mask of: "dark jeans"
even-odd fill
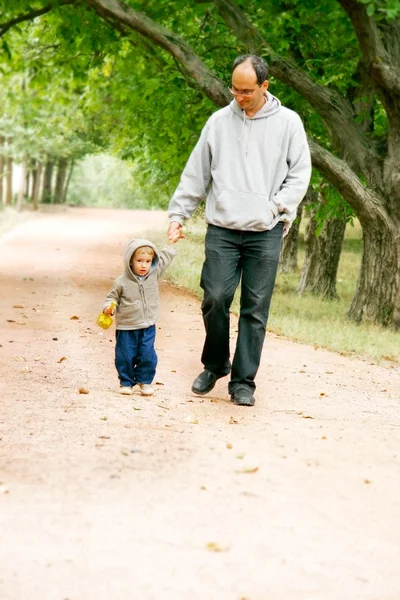
[[[144,329],[134,330],[116,330],[115,364],[121,385],[126,386],[133,387],[136,383],[151,384],[154,378],[157,364],[157,357],[154,346],[156,327],[154,325]]]
[[[242,385],[253,391],[255,387],[254,381],[260,362],[271,299],[275,281],[283,234],[283,223],[278,223],[271,231],[253,232],[227,229],[209,225],[205,241],[205,259],[201,276],[201,286],[205,292],[202,307],[206,336],[201,360],[205,368],[218,375],[227,375],[231,370],[231,378],[228,391],[232,394],[236,387]],[[230,362],[229,335],[229,309],[241,278],[241,297],[238,336],[232,366]]]

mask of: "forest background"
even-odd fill
[[[391,0],[293,0],[270,2],[255,0],[244,3],[231,0],[179,1],[56,0],[52,1],[0,0],[0,206],[14,211],[40,210],[49,205],[67,204],[156,209],[165,209],[187,159],[209,114],[230,102],[230,64],[238,54],[253,52],[264,56],[270,66],[270,91],[302,116],[307,131],[314,167],[311,185],[289,236],[285,240],[269,326],[276,333],[341,352],[362,354],[374,360],[400,361],[400,104],[400,1]],[[173,282],[200,294],[198,283],[203,253],[204,225],[200,216],[189,223],[176,263],[169,276]]]

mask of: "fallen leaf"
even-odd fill
[[[259,469],[259,467],[257,466],[255,467],[247,467],[242,469],[236,470],[236,473],[244,473],[249,474],[256,473]]]
[[[229,547],[225,546],[223,546],[215,542],[208,542],[206,546],[207,550],[214,552],[225,552],[229,550]]]
[[[56,362],[61,363],[66,360],[67,360],[67,357],[64,356],[62,357]]]
[[[101,417],[100,420],[106,421],[109,419],[106,417]]]
[[[7,319],[7,322],[11,323],[15,323],[16,321],[11,319]]]
[[[40,361],[41,360],[41,356],[38,356],[33,359],[36,361]]]
[[[110,439],[110,436],[101,435],[97,437],[99,437],[99,439]]]
[[[70,320],[79,320],[79,317],[75,315],[73,316],[72,317],[71,315]]]
[[[328,395],[324,392],[320,392],[319,396],[321,397],[325,397]]]
[[[322,436],[321,438],[322,440],[326,440],[327,439],[326,436]]]
[[[132,406],[133,410],[140,411],[141,409],[141,408],[133,406],[133,408]]]
[[[23,309],[24,307],[23,305],[15,304],[17,305],[13,305],[13,308]]]
[[[307,419],[313,419],[315,418],[309,415],[302,415],[302,418]]]
[[[232,447],[233,447],[231,443],[227,443],[226,446],[227,449],[232,449]]]
[[[367,484],[371,484],[372,483],[371,480],[367,479],[364,479],[364,483]]]
[[[245,453],[240,453],[236,455],[236,458],[241,460],[245,457]]]
[[[231,416],[229,422],[229,424],[236,424],[239,422]]]
[[[185,422],[192,424],[198,424],[198,420],[194,417],[189,415],[185,418]]]
[[[80,387],[78,391],[79,391],[79,394],[89,394],[89,390],[87,388],[81,387]]]

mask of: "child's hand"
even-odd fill
[[[171,232],[168,236],[168,245],[170,245],[174,244],[182,237],[179,230],[178,230]]]
[[[115,312],[115,309],[110,307],[107,307],[103,309],[103,312],[104,314],[113,316]]]

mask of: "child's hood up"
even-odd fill
[[[158,260],[158,251],[155,245],[147,239],[136,238],[129,241],[126,247],[124,257],[125,273],[130,279],[134,279],[134,275],[130,266],[131,259],[136,249],[143,246],[147,246],[153,249],[155,254],[150,271],[154,270],[157,266]]]

